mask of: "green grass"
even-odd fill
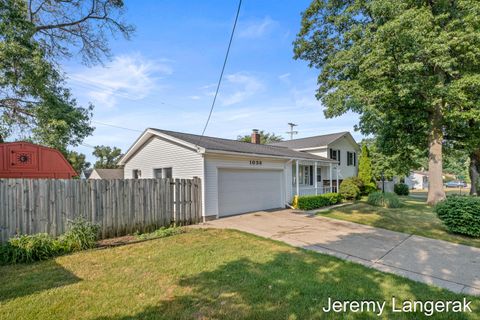
[[[378,207],[370,205],[364,200],[358,201],[351,205],[336,208],[318,213],[319,215],[331,218],[353,222],[416,235],[453,242],[478,247],[480,247],[480,239],[471,238],[448,233],[442,222],[433,211],[433,208],[425,203],[425,199],[409,197],[401,197],[403,207],[394,209]]]
[[[470,297],[474,313],[462,314],[437,314],[429,318],[420,313],[392,314],[390,304],[392,295],[398,299],[443,300],[460,299],[464,297],[445,290],[412,281],[328,256],[291,247],[281,243],[234,231],[222,230],[193,230],[179,235],[109,249],[85,251],[34,264],[0,267],[0,312],[2,320],[13,319],[264,319],[310,319],[315,318],[378,319],[373,313],[323,314],[322,309],[329,297],[348,300],[365,299],[382,301],[387,299],[387,310],[383,319],[479,319],[480,298]]]

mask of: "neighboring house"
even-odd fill
[[[123,179],[124,177],[124,170],[121,168],[117,169],[93,169],[87,179],[105,179],[109,180],[114,179]]]
[[[54,179],[69,179],[78,175],[70,164],[65,158],[62,153],[55,149],[27,142],[11,142],[9,143],[0,143],[0,178],[18,178],[43,179],[47,178]]]
[[[407,184],[408,185],[410,189],[428,189],[428,172],[424,171],[412,171],[409,176],[405,178],[405,184]]]
[[[283,207],[292,201],[294,194],[318,194],[335,191],[338,184],[333,168],[338,165],[338,161],[321,155],[321,151],[303,152],[279,145],[261,145],[258,131],[252,132],[252,143],[149,128],[143,132],[118,163],[124,166],[124,178],[181,178],[190,179],[198,176],[202,182],[203,213],[205,220],[252,211]],[[347,160],[347,150],[357,153],[350,159],[355,163],[351,166],[356,167],[356,155],[359,151],[357,145],[349,133],[341,133],[334,139],[329,137],[327,144],[315,144],[320,150],[325,146],[339,150],[341,167]],[[353,173],[357,169],[350,168]]]

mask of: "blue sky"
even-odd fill
[[[113,58],[102,66],[87,67],[80,64],[79,56],[64,66],[69,78],[68,82],[79,102],[85,104],[90,101],[95,105],[93,124],[96,128],[95,133],[84,141],[86,145],[104,145],[117,146],[125,151],[138,136],[139,132],[102,125],[106,123],[142,131],[148,127],[152,127],[200,134],[206,121],[223,60],[238,1],[126,1],[127,10],[126,19],[137,27],[134,37],[129,42],[120,38],[111,42]],[[292,43],[300,25],[300,13],[307,8],[309,1],[260,1],[244,0],[218,100],[206,135],[235,139],[238,135],[249,134],[254,127],[287,137],[288,122],[297,122],[298,137],[349,130],[359,140],[362,135],[353,132],[353,125],[359,120],[357,115],[349,114],[333,119],[325,119],[322,106],[314,97],[318,71],[310,69],[305,61],[293,60]],[[92,160],[91,149],[80,145],[76,150],[83,152]]]

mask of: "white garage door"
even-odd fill
[[[269,209],[282,207],[282,171],[274,170],[259,170],[237,169],[219,169],[218,174],[218,194],[219,216],[225,216],[253,211]]]

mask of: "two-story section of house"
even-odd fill
[[[304,152],[338,161],[332,168],[323,166],[316,169],[309,164],[299,164],[299,178],[299,194],[311,194],[315,184],[313,180],[317,179],[317,185],[326,190],[337,191],[339,185],[343,179],[358,175],[358,160],[360,153],[360,147],[349,132],[334,133],[290,140],[274,143],[271,145],[286,147],[300,152]],[[313,177],[315,171],[317,172],[317,176]],[[294,173],[297,168],[293,168]]]

